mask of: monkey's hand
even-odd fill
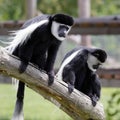
[[[52,85],[54,81],[54,73],[52,72],[47,73],[48,75],[48,86]]]
[[[93,107],[95,107],[97,103],[98,99],[99,98],[95,95],[90,95],[90,96],[92,103]]]
[[[28,62],[25,62],[21,61],[21,63],[19,67],[19,73],[21,73],[25,72],[26,69],[28,65]]]
[[[68,81],[68,92],[71,94],[72,93],[74,89],[74,85],[71,85]]]
[[[93,97],[91,98],[93,107],[95,107],[97,103],[97,99],[96,101],[95,97]]]

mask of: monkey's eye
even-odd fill
[[[60,25],[59,29],[63,29],[67,31],[69,30],[69,27],[65,25]]]

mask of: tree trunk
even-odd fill
[[[93,107],[91,103],[91,100],[87,96],[80,92],[74,89],[73,93],[71,94],[68,93],[68,91],[67,84],[62,81],[58,81],[55,77],[55,79],[54,83],[50,86],[48,86],[48,77],[46,73],[42,71],[40,71],[31,64],[27,67],[27,69],[24,74],[19,74],[18,69],[20,62],[17,58],[9,54],[2,48],[0,48],[0,73],[9,76],[14,77],[27,84],[25,85],[27,86],[43,96],[43,97],[47,99],[53,103],[57,106],[64,111],[75,120],[105,120],[105,117],[103,108],[102,104],[98,103],[97,103],[96,107]]]

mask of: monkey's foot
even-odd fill
[[[48,80],[48,86],[52,85],[54,81],[54,76],[52,74],[48,74],[49,79]]]
[[[21,63],[19,67],[19,73],[21,73],[25,72],[26,69],[28,65],[28,63],[22,62]]]
[[[74,88],[74,86],[69,83],[68,84],[68,92],[71,94],[73,92]]]
[[[97,101],[95,97],[93,97],[95,96],[91,97],[91,99],[93,107],[95,107],[97,103]]]

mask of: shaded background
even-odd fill
[[[9,38],[9,33],[8,31],[6,35],[2,32],[4,28],[2,23],[10,21],[14,21],[15,24],[19,21],[24,21],[37,15],[45,14],[64,13],[68,14],[74,17],[75,18],[84,18],[88,19],[90,17],[97,17],[114,16],[119,18],[120,12],[120,1],[118,0],[62,0],[22,0],[18,1],[14,0],[0,0],[0,45],[2,46],[6,46],[8,41],[10,41]],[[108,35],[107,34],[101,35],[83,35],[79,34],[73,35],[70,34],[67,38],[67,40],[63,42],[58,53],[55,65],[55,69],[58,69],[63,58],[66,53],[73,48],[80,45],[90,46],[88,47],[94,46],[99,47],[107,51],[108,55],[108,59],[106,63],[101,67],[105,68],[114,69],[119,69],[120,67],[120,36],[119,34],[115,35],[114,34]],[[25,115],[25,120],[47,120],[45,119],[54,120],[71,120],[71,118],[69,117],[58,108],[53,105],[39,96],[31,90],[27,89],[25,99],[25,109],[24,107]],[[103,79],[102,77],[102,87],[103,85],[101,101],[103,104],[106,112],[107,120],[119,120],[120,118],[120,79]],[[16,91],[14,90],[10,84],[2,84],[5,83],[11,83],[11,78],[6,77],[4,76],[0,76],[0,103],[4,103],[0,105],[0,120],[8,120],[11,118],[14,107]],[[7,31],[7,28],[4,29]],[[10,27],[8,23],[7,25]]]

